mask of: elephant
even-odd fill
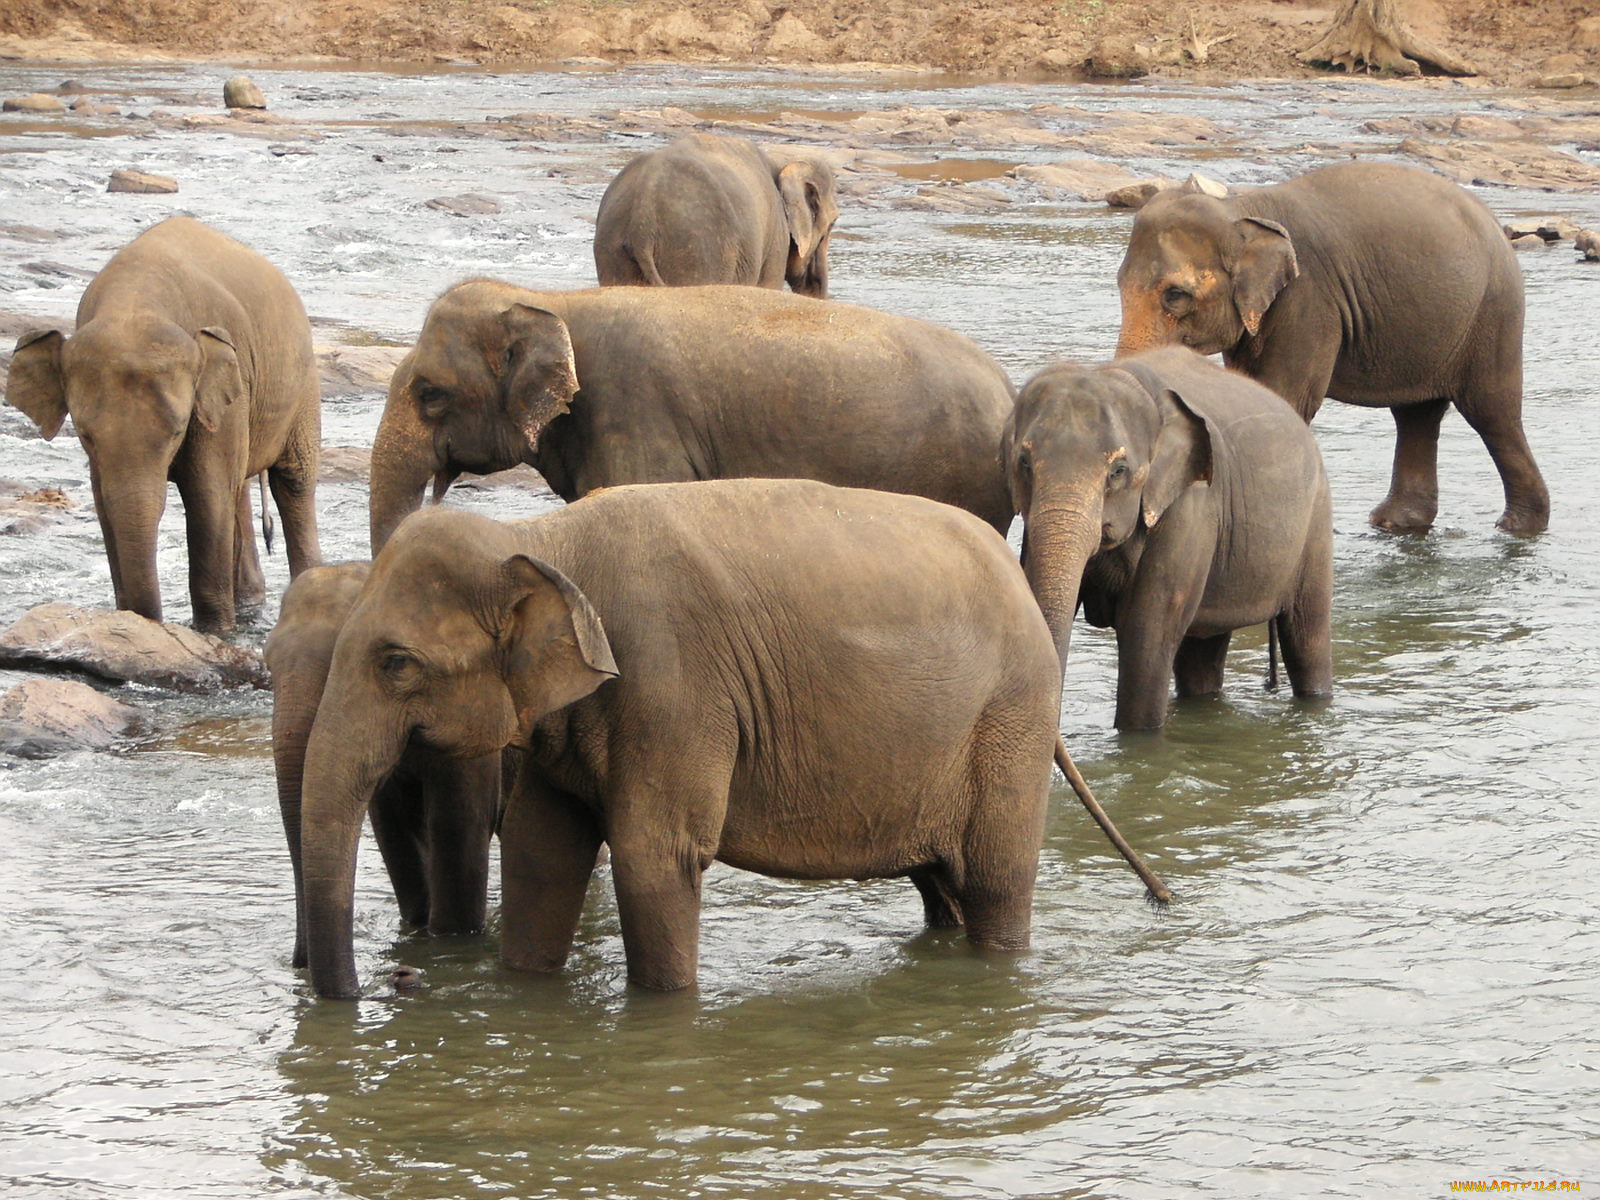
[[[520,745],[525,762],[503,813],[501,962],[515,971],[557,972],[568,955],[599,846],[608,846],[629,979],[641,988],[672,991],[696,982],[701,878],[713,860],[769,875],[807,879],[910,877],[931,920],[959,919],[976,948],[1012,953],[1026,948],[1059,713],[1061,676],[1046,625],[1006,540],[969,513],[921,498],[798,480],[738,479],[612,487],[533,519],[503,523],[466,511],[435,507],[409,516],[374,561],[371,577],[341,631],[305,758],[303,842],[310,980],[321,997],[356,996],[352,933],[353,885],[361,820],[373,789],[411,744],[465,759]]]
[[[7,397],[52,440],[69,414],[87,457],[118,607],[160,621],[162,605],[156,569],[156,534],[171,479],[184,502],[194,627],[206,632],[231,631],[239,607],[262,603],[266,592],[255,548],[248,482],[265,470],[282,519],[291,576],[320,561],[314,494],[320,453],[320,389],[307,317],[294,288],[274,266],[245,246],[189,217],[173,217],[154,225],[118,251],[90,283],[78,306],[76,331],[69,337],[54,329],[25,333],[16,344]]]
[[[499,820],[503,773],[514,774],[518,752],[495,753],[470,759],[454,759],[419,743],[405,747],[390,774],[376,786],[370,805],[371,824],[404,922],[439,936],[481,933],[486,918],[491,838]],[[369,562],[311,567],[294,580],[284,594],[278,620],[263,647],[273,689],[272,739],[276,781],[295,884],[297,920],[292,965],[306,966],[304,894],[301,841],[302,789],[306,745],[322,699],[336,639],[370,575]]]
[[[600,285],[651,285],[742,284],[781,289],[786,281],[796,293],[815,298],[828,296],[828,248],[838,211],[834,174],[825,160],[805,155],[776,159],[745,139],[693,132],[629,161],[606,188],[597,215],[594,255]]]
[[[997,446],[1015,394],[1004,371],[974,343],[946,328],[869,309],[735,285],[688,288],[607,288],[537,293],[492,280],[471,280],[450,289],[431,305],[414,350],[396,367],[372,452],[370,519],[374,554],[405,515],[418,507],[431,477],[436,501],[463,470],[486,474],[527,461],[538,469],[558,496],[569,502],[598,487],[748,476],[791,477],[921,495],[965,507],[1004,532],[1014,516]]]
[[[1506,504],[1497,526],[1515,534],[1536,534],[1548,526],[1549,494],[1523,431],[1522,341],[1524,298],[1521,270],[1498,222],[1480,201],[1455,184],[1418,168],[1383,163],[1343,163],[1224,200],[1178,189],[1159,194],[1138,212],[1118,277],[1123,312],[1118,355],[1175,342],[1223,359],[1278,393],[1309,423],[1327,396],[1355,405],[1392,408],[1397,437],[1390,491],[1369,517],[1377,527],[1403,533],[1426,533],[1437,514],[1437,443],[1442,418],[1452,401],[1484,442],[1502,479]]]
[[[1219,692],[1231,631],[1271,620],[1296,696],[1324,696],[1331,691],[1332,522],[1328,485],[1318,447],[1308,427],[1270,390],[1183,347],[1163,347],[1092,369],[1066,362],[1046,367],[1024,385],[1003,442],[1009,478],[1024,523],[1023,566],[1049,626],[1064,669],[1079,601],[1090,624],[1116,629],[1118,666],[1115,724],[1121,730],[1153,729],[1166,722],[1170,681],[1181,697]]]

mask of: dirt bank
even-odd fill
[[[1290,0],[1157,0],[740,0],[0,0],[0,56],[31,59],[201,58],[276,59],[327,57],[352,60],[526,62],[583,59],[808,65],[870,64],[1009,76],[1079,74],[1093,57],[1129,58],[1164,73],[1207,79],[1301,77],[1316,73],[1295,58],[1328,26],[1335,4],[1312,5]],[[1596,12],[1587,0],[1403,0],[1417,31],[1464,56],[1495,84],[1529,83],[1548,71],[1552,56],[1578,54],[1577,72],[1594,84],[1600,68],[1600,30],[1578,24]]]

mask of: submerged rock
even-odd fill
[[[78,749],[104,750],[142,732],[148,725],[140,711],[103,694],[87,684],[67,679],[30,679],[0,695],[0,752],[31,759],[50,757]]]
[[[261,109],[267,108],[267,102],[263,90],[247,76],[241,75],[228,80],[224,87],[223,96],[225,107],[230,108]]]
[[[185,627],[156,622],[127,610],[89,609],[51,602],[32,609],[0,636],[0,666],[77,670],[104,679],[189,692],[208,692],[237,687],[266,688],[270,683],[259,653]]]
[[[56,113],[66,112],[66,105],[56,97],[43,93],[35,93],[25,96],[6,99],[0,107],[7,112]]]
[[[116,193],[157,194],[176,193],[179,189],[177,182],[171,178],[132,169],[120,169],[112,172],[106,191]]]

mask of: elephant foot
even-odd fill
[[[1508,533],[1521,536],[1534,536],[1547,530],[1549,519],[1548,507],[1537,511],[1522,509],[1508,508],[1499,519],[1496,524],[1498,528]]]
[[[1373,510],[1368,519],[1373,526],[1396,534],[1409,535],[1426,534],[1431,529],[1436,513],[1436,506],[1421,505],[1390,499]]]

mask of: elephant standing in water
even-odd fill
[[[341,631],[305,758],[303,844],[310,972],[320,996],[357,994],[352,945],[353,883],[361,822],[374,788],[413,745],[464,759],[494,754],[515,741],[527,756],[502,821],[502,959],[510,968],[555,971],[566,961],[599,847],[608,844],[629,978],[645,988],[678,989],[696,981],[701,877],[712,861],[786,878],[911,877],[931,919],[963,921],[973,944],[1008,951],[1026,947],[1057,727],[1061,676],[1043,617],[1005,540],[968,513],[919,498],[783,479],[609,488],[545,516],[505,525],[468,512],[434,509],[410,517],[374,561],[371,577]]]
[[[938,326],[865,308],[746,287],[606,288],[569,292],[535,292],[487,279],[454,286],[431,305],[414,351],[397,366],[372,451],[370,515],[374,554],[405,515],[419,506],[431,478],[436,500],[462,471],[486,473],[528,462],[569,502],[601,486],[750,476],[796,478],[920,495],[964,507],[1004,532],[1014,516],[998,446],[1015,394],[1003,370],[967,338]]]
[[[1524,434],[1522,360],[1524,297],[1521,269],[1497,220],[1481,202],[1451,182],[1420,169],[1381,163],[1346,163],[1315,170],[1291,181],[1224,199],[1176,190],[1159,194],[1138,213],[1119,275],[1123,316],[1118,355],[1175,342],[1224,360],[1277,392],[1309,423],[1325,398],[1393,410],[1397,437],[1390,493],[1371,515],[1372,524],[1399,532],[1426,532],[1437,512],[1437,444],[1442,417],[1452,401],[1483,440],[1502,478],[1506,505],[1498,527],[1517,534],[1535,534],[1548,526],[1549,495]]]
[[[1069,363],[1045,368],[1023,387],[1005,437],[1005,452],[1016,503],[1025,520],[1023,562],[1064,666],[1079,600],[1090,623],[1116,629],[1118,651],[1117,728],[1150,729],[1165,723],[1173,674],[1180,697],[1218,692],[1232,630],[1266,621],[1274,621],[1295,695],[1324,695],[1331,690],[1332,525],[1329,492],[1321,458],[1310,430],[1273,392],[1178,346],[1133,356],[1093,370]]]
[[[276,268],[245,246],[190,218],[174,217],[155,225],[117,252],[86,289],[77,310],[77,330],[69,338],[54,330],[23,334],[11,364],[7,399],[35,422],[47,440],[56,436],[69,413],[86,454],[118,606],[160,621],[162,606],[156,571],[156,538],[170,480],[176,484],[185,507],[194,626],[208,632],[232,630],[238,607],[262,603],[266,590],[255,548],[248,482],[265,469],[283,522],[291,576],[320,561],[314,495],[320,452],[320,388],[306,315],[293,287]]]
[[[371,824],[405,923],[441,935],[478,933],[486,924],[490,842],[499,819],[503,764],[500,752],[461,760],[417,744],[405,747],[392,772],[376,787],[370,806]],[[304,887],[302,864],[302,786],[306,746],[321,703],[337,637],[369,577],[370,563],[357,562],[311,568],[300,575],[284,593],[279,619],[263,647],[274,695],[272,732],[275,775],[295,884],[297,921],[293,966],[306,966]],[[518,755],[507,749],[504,770],[514,772]]]
[[[786,281],[796,293],[816,298],[828,297],[828,247],[838,212],[833,171],[823,160],[802,156],[777,160],[745,139],[694,132],[631,160],[606,188],[597,217],[594,251],[599,283],[657,285],[742,284],[781,289]]]

